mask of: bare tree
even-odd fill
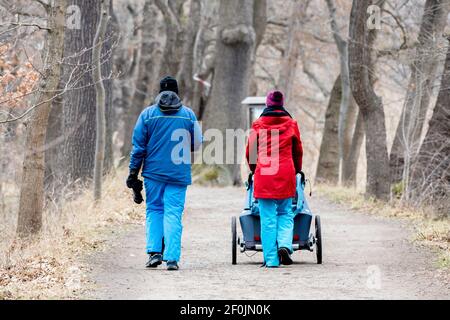
[[[105,156],[106,132],[106,104],[105,89],[103,82],[101,71],[102,67],[101,55],[103,43],[106,34],[108,21],[110,17],[110,0],[101,0],[101,4],[100,17],[95,37],[93,42],[92,57],[93,70],[92,71],[92,77],[95,84],[96,98],[96,143],[95,152],[94,175],[94,199],[97,201],[101,199],[102,191],[102,184],[103,168]]]
[[[350,37],[349,50],[350,81],[353,95],[358,105],[365,123],[366,141],[367,167],[367,182],[366,193],[379,199],[388,200],[390,195],[389,172],[389,162],[387,148],[385,117],[381,98],[376,95],[373,86],[373,75],[374,70],[373,55],[373,40],[376,36],[376,30],[369,30],[367,23],[367,11],[369,6],[375,3],[374,1],[362,1],[354,0],[351,13],[349,33]]]
[[[405,191],[406,200],[412,200],[417,204],[431,204],[448,216],[450,208],[450,112],[450,45],[448,47],[445,66],[441,81],[441,85],[437,100],[426,136],[418,154],[417,161],[414,163],[411,180]]]
[[[318,164],[316,174],[316,181],[334,184],[338,183],[339,177],[339,144],[338,137],[339,113],[342,97],[342,83],[339,75],[335,81],[330,97],[327,109],[325,115],[325,123],[320,150]]]
[[[195,42],[201,18],[201,0],[191,0],[189,16],[189,20],[185,34],[186,39],[184,40],[183,54],[179,70],[177,76],[179,83],[179,90],[184,102],[187,103],[191,103],[194,95],[194,85],[193,80],[194,70],[194,56]]]
[[[310,2],[310,0],[304,1],[293,1],[292,6],[287,37],[286,47],[284,51],[284,57],[281,65],[281,69],[279,77],[278,86],[284,92],[286,100],[289,104],[292,87],[295,78],[298,60],[300,54],[301,44],[300,37],[304,20],[306,16],[306,12]]]
[[[37,107],[32,111],[30,121],[27,126],[25,153],[23,165],[22,183],[20,193],[20,199],[17,230],[19,236],[24,237],[36,234],[41,230],[44,199],[45,146],[46,132],[53,99],[55,98],[61,74],[61,64],[63,53],[63,48],[65,17],[66,8],[67,4],[65,0],[55,0],[53,6],[45,5],[48,16],[48,31],[45,47],[46,52],[44,61],[44,65],[34,104]]]
[[[257,78],[255,74],[256,56],[257,51],[261,44],[262,43],[267,26],[267,0],[261,0],[259,1],[254,1],[254,10],[253,22],[255,33],[255,40],[254,53],[252,57],[252,69],[251,74],[253,75],[250,86],[250,90],[249,95],[256,95],[258,91],[258,84]]]
[[[206,85],[211,83],[214,73],[214,66],[216,55],[216,44],[217,24],[215,20],[218,14],[219,0],[203,0],[200,23],[195,41],[193,59],[194,71],[197,80],[195,82],[193,95],[192,108],[199,120],[202,120],[206,105],[207,105],[210,91],[210,86]]]
[[[224,134],[226,129],[233,129],[244,128],[245,124],[243,111],[241,107],[241,102],[247,95],[249,91],[252,54],[254,53],[255,35],[253,24],[253,1],[249,0],[242,1],[236,0],[221,0],[219,11],[219,25],[216,52],[221,55],[215,62],[215,71],[211,95],[206,108],[207,111],[204,116],[204,123],[206,128],[216,128],[221,130]],[[232,179],[234,184],[240,184],[239,165],[230,165]],[[227,148],[227,152],[232,152],[235,157],[237,145],[236,142],[234,150]]]
[[[177,74],[180,61],[179,56],[177,51],[182,50],[179,46],[179,37],[182,33],[182,27],[178,16],[178,12],[174,12],[174,2],[177,0],[154,0],[156,5],[164,17],[164,22],[166,38],[159,76],[161,78],[168,75],[174,76]]]
[[[336,8],[333,0],[325,0],[329,11],[330,21],[333,37],[335,41],[337,49],[339,53],[340,63],[340,75],[342,90],[342,95],[340,104],[338,134],[339,148],[340,178],[342,182],[342,172],[344,164],[344,159],[346,154],[345,150],[346,136],[351,129],[351,123],[349,123],[349,108],[351,97],[350,79],[348,61],[348,44],[346,40],[342,38],[336,17]]]
[[[353,130],[348,151],[345,151],[345,155],[344,163],[342,167],[342,181],[345,186],[356,186],[356,177],[359,156],[365,133],[364,130],[364,120],[361,112],[356,112],[358,116],[357,115],[357,120]],[[355,102],[354,104],[357,110],[358,108]]]
[[[422,132],[424,120],[429,106],[432,89],[436,75],[437,67],[439,63],[439,51],[437,48],[447,23],[447,17],[449,12],[450,0],[427,0],[425,6],[415,56],[411,66],[411,76],[400,121],[396,132],[390,155],[390,163],[392,175],[391,183],[396,183],[409,177],[409,167],[418,149]]]
[[[64,53],[63,78],[64,84],[70,88],[63,97],[63,122],[62,126],[64,135],[63,156],[63,162],[60,166],[63,170],[60,174],[64,176],[69,182],[78,181],[84,182],[93,178],[93,173],[95,154],[96,128],[96,99],[95,86],[92,76],[92,46],[97,28],[100,6],[100,2],[96,0],[70,0],[70,4],[77,5],[80,9],[82,20],[79,28],[71,28],[67,30],[64,42]],[[107,117],[111,115],[111,81],[106,79],[111,76],[111,53],[110,36],[104,40],[102,52],[102,75],[105,81]],[[107,133],[112,131],[107,127]],[[106,140],[110,140],[109,134]]]
[[[114,32],[120,35],[120,42],[118,46],[118,50],[115,50],[114,62],[115,72],[120,76],[115,79],[115,89],[120,91],[120,95],[116,94],[114,103],[121,112],[121,118],[123,125],[121,133],[123,138],[131,139],[129,130],[133,130],[128,122],[136,120],[130,117],[130,112],[133,108],[132,103],[136,91],[137,81],[141,57],[141,45],[143,41],[142,36],[142,15],[141,10],[137,10],[136,6],[128,5],[127,8],[130,14],[133,25],[132,38],[128,39],[122,34],[121,25],[118,16],[120,11],[113,5],[112,16],[112,23]],[[124,143],[121,149],[121,160],[120,165],[128,159],[128,155],[130,151],[130,145],[129,140],[123,140]],[[132,49],[132,52],[130,56],[130,44]]]
[[[159,30],[157,21],[158,10],[154,3],[156,0],[146,0],[144,5],[143,12],[143,17],[156,17],[155,21],[151,19],[143,19],[142,30],[142,42],[140,50],[140,58],[138,68],[138,73],[136,83],[136,88],[130,104],[129,109],[125,110],[123,138],[124,143],[121,150],[122,156],[128,159],[131,149],[131,141],[134,126],[139,115],[151,99],[156,87],[157,77],[160,69],[161,55],[160,43],[157,37]]]

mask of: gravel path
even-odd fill
[[[231,266],[231,240],[230,224],[231,216],[240,214],[244,200],[244,191],[237,188],[209,188],[194,186],[189,189],[184,221],[183,246],[181,268],[179,272],[167,272],[164,265],[154,270],[145,269],[146,256],[144,250],[144,226],[136,226],[116,239],[112,240],[108,252],[99,253],[90,258],[92,270],[91,276],[96,285],[91,298],[108,299],[450,299],[450,284],[443,281],[434,268],[435,256],[426,249],[416,247],[410,243],[410,230],[400,222],[353,212],[315,196],[310,201],[310,206],[315,213],[321,215],[324,258],[324,265],[315,265],[315,254],[303,251],[294,253],[295,264],[277,269],[261,269],[262,253],[249,257],[238,252],[238,265]]]

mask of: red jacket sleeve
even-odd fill
[[[298,173],[303,170],[302,169],[302,163],[303,151],[300,133],[297,122],[295,120],[294,122],[294,135],[292,143],[293,143],[293,159],[296,171],[296,173]]]
[[[252,127],[250,131],[246,149],[246,159],[249,166],[250,170],[254,173],[256,169],[257,159],[257,148],[258,142],[257,131]]]

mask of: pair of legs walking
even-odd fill
[[[182,221],[187,186],[181,185],[170,184],[146,178],[144,181],[146,194],[146,247],[147,253],[154,255],[156,266],[163,260],[168,261],[168,266],[177,264],[180,259],[181,251]],[[164,240],[164,253],[163,250],[163,238]]]
[[[293,228],[294,224],[294,214],[292,210],[292,198],[277,200],[279,199],[263,199],[258,199],[261,224],[261,238],[265,264],[268,267],[278,267],[280,264],[280,260],[279,253],[282,257],[292,253]]]
[[[184,208],[187,186],[170,184],[150,179],[145,179],[146,203],[146,249],[148,254],[158,255],[156,261],[164,260],[175,265],[180,260],[181,250],[182,222],[182,216]],[[258,199],[261,222],[261,237],[265,264],[269,267],[276,267],[280,265],[279,253],[279,249],[283,248],[292,254],[293,224],[292,198],[287,199]],[[163,250],[163,238],[164,240],[164,253]]]

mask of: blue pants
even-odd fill
[[[285,247],[292,253],[293,230],[294,224],[294,214],[292,210],[292,198],[279,200],[275,199],[258,199],[261,224],[261,237],[264,259],[266,266],[274,267],[279,265],[278,248]]]
[[[146,195],[146,244],[147,253],[163,253],[163,259],[167,261],[179,261],[181,252],[182,220],[182,214],[184,209],[186,192],[187,186],[170,184],[145,178],[144,180]],[[162,240],[164,237],[164,252],[162,252]]]

